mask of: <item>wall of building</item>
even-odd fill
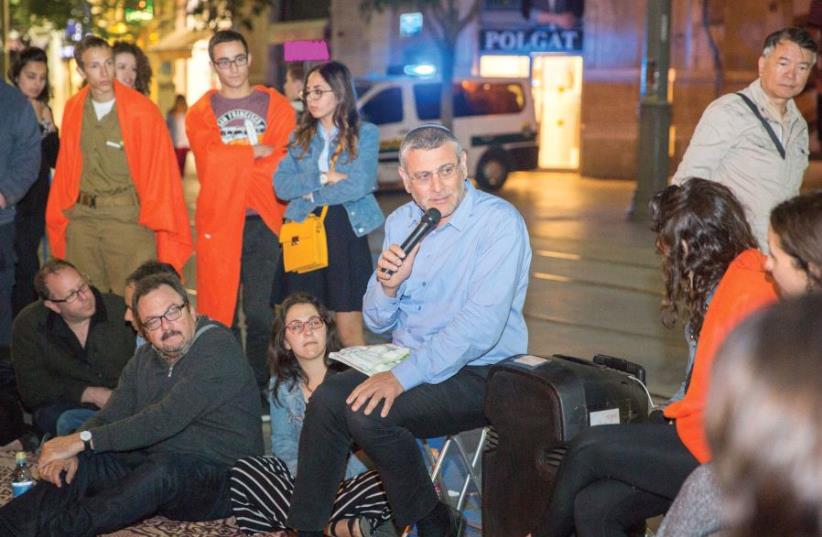
[[[757,62],[764,37],[775,29],[802,22],[810,3],[802,0],[672,0],[671,55],[672,80],[670,96],[673,104],[673,134],[671,169],[675,168],[705,107],[719,95],[742,88],[757,77]],[[636,174],[640,70],[645,38],[646,0],[586,0],[584,18],[582,116],[580,138],[580,172],[586,176],[611,178],[633,178]],[[375,13],[367,23],[349,0],[331,0],[332,57],[348,64],[355,75],[384,74],[388,66],[407,62],[409,51],[419,54],[434,50],[428,27],[419,38],[401,39],[398,35],[398,9]],[[519,17],[517,12],[483,11],[480,17],[463,31],[457,49],[457,73],[478,74],[478,34],[483,27],[504,27]],[[708,37],[708,31],[716,42],[721,66],[718,76]],[[812,108],[811,93],[799,99],[801,108]],[[703,23],[703,4],[708,1],[707,29]],[[462,0],[462,9],[467,9],[468,0]]]

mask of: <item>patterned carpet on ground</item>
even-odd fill
[[[154,517],[139,524],[107,535],[111,537],[135,537],[140,536],[163,537],[238,537],[242,535],[232,518],[206,522],[180,522],[172,521],[162,517]],[[11,475],[15,465],[14,458],[15,453],[11,451],[0,451],[0,501],[0,505],[4,505],[11,500]]]

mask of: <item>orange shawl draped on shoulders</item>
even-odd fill
[[[280,161],[285,155],[289,137],[296,124],[294,109],[286,98],[274,90],[257,85],[253,89],[269,95],[265,132],[259,142],[274,146],[274,152],[267,157],[255,159],[251,145],[224,145],[210,99],[217,90],[210,90],[190,108],[186,117],[186,130],[195,159],[201,189],[197,201],[196,218],[197,310],[228,326],[232,324],[237,301],[237,291],[239,287],[243,232],[247,207],[255,210],[274,233],[279,233],[285,205],[276,198],[273,186],[273,175]]]
[[[192,252],[192,238],[175,154],[165,121],[156,105],[143,95],[115,81],[114,86],[116,103],[115,108],[122,133],[125,153],[140,204],[138,223],[154,231],[158,260],[172,264],[180,273]],[[46,215],[48,238],[54,257],[64,258],[66,247],[65,236],[68,220],[64,212],[74,206],[79,193],[83,159],[80,147],[84,106],[90,90],[87,85],[66,103],[61,130],[61,144],[47,206]]]
[[[699,336],[690,383],[683,399],[673,403],[665,409],[665,416],[676,421],[677,434],[690,452],[703,464],[711,459],[704,427],[704,412],[713,362],[716,354],[727,335],[740,323],[751,314],[775,301],[777,297],[773,284],[764,269],[765,257],[759,250],[749,249],[738,255],[728,268],[718,284],[705,316]]]

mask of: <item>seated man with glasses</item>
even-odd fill
[[[509,202],[475,189],[467,179],[467,156],[452,133],[439,125],[426,125],[408,132],[400,147],[400,175],[413,200],[395,210],[386,220],[384,248],[365,295],[363,310],[365,323],[372,332],[391,334],[393,343],[411,348],[411,356],[389,371],[368,377],[353,370],[334,375],[318,386],[308,405],[300,441],[299,464],[288,524],[299,531],[299,535],[320,535],[330,510],[352,441],[362,448],[380,472],[396,522],[401,525],[416,524],[419,537],[459,536],[461,522],[438,498],[415,439],[449,435],[484,426],[483,403],[487,376],[491,366],[502,359],[527,351],[528,334],[522,311],[528,284],[531,250],[524,220]],[[399,246],[417,226],[423,213],[433,207],[443,215],[436,229],[408,253]]]
[[[58,418],[66,411],[79,408],[98,409],[106,404],[124,366],[134,353],[135,343],[134,332],[123,321],[125,306],[122,298],[116,294],[101,293],[68,261],[53,259],[43,265],[35,276],[34,285],[40,299],[23,309],[15,319],[12,332],[11,358],[21,398],[27,409],[32,412],[34,423],[41,432],[55,436]]]
[[[254,376],[235,337],[223,326],[205,317],[198,317],[179,279],[171,274],[157,274],[138,280],[131,305],[141,332],[150,344],[142,345],[125,367],[107,405],[83,425],[81,432],[52,439],[44,443],[38,463],[42,482],[0,509],[0,535],[90,536],[115,531],[157,514],[174,520],[197,521],[230,517],[229,470],[238,458],[262,454],[263,445],[260,424],[260,404]]]

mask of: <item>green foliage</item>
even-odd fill
[[[33,26],[43,26],[49,24],[58,29],[64,29],[69,19],[82,20],[88,11],[88,5],[82,0],[10,0],[12,27],[24,32]]]
[[[253,30],[252,20],[266,9],[272,6],[270,0],[200,0],[190,13],[202,19],[211,28],[216,28],[221,21],[228,20],[232,21],[234,25],[247,30]]]

